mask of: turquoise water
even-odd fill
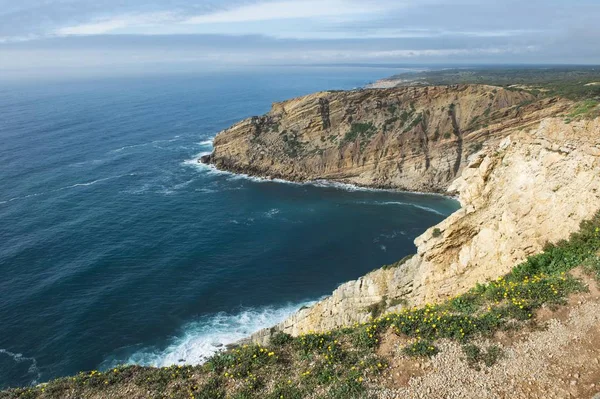
[[[271,70],[223,74],[87,81],[7,84],[0,89],[0,387],[30,385],[60,376],[122,363],[135,363],[160,366],[181,363],[198,363],[226,344],[279,321],[298,308],[328,294],[342,282],[356,278],[381,265],[388,264],[414,251],[413,238],[458,208],[455,202],[440,197],[356,189],[320,183],[303,185],[262,181],[216,171],[196,163],[197,155],[211,151],[211,138],[220,130],[245,117],[268,112],[271,102],[325,89],[349,89],[397,72],[389,69],[322,69]]]

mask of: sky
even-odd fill
[[[600,64],[600,0],[361,0],[29,0],[0,0],[0,75],[11,76],[46,75],[77,72],[97,73],[111,71],[191,68],[231,68],[264,65],[344,64],[359,63],[427,65],[434,64]]]

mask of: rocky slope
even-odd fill
[[[414,191],[441,192],[460,174],[470,155],[479,150],[484,143],[492,144],[503,138],[510,127],[532,124],[565,108],[566,104],[555,99],[538,100],[528,92],[481,85],[455,85],[457,86],[400,88],[385,90],[360,90],[344,92],[322,92],[276,104],[268,114],[245,120],[220,133],[214,140],[214,152],[203,161],[234,172],[296,180],[325,179],[374,187],[396,188]]]

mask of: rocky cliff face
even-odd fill
[[[470,155],[479,150],[484,143],[492,144],[504,137],[508,128],[535,123],[565,105],[555,100],[536,100],[530,93],[490,86],[460,85],[439,87],[399,88],[384,90],[361,90],[345,92],[323,92],[275,104],[270,112],[264,116],[247,119],[220,133],[214,140],[214,153],[203,160],[222,169],[243,173],[294,180],[325,179],[367,186],[405,189],[415,191],[441,192],[460,174]]]
[[[458,195],[463,208],[416,239],[417,255],[342,285],[329,297],[309,308],[301,310],[279,325],[255,334],[252,339],[265,342],[274,330],[296,335],[310,331],[321,331],[368,320],[373,306],[380,310],[389,310],[443,300],[466,291],[477,283],[503,275],[528,256],[540,251],[545,243],[567,238],[583,220],[592,216],[600,207],[600,119],[567,123],[557,116],[571,105],[559,99],[535,99],[528,93],[487,86],[428,87],[320,93],[276,104],[268,115],[243,121],[218,135],[214,143],[215,152],[204,160],[231,171],[296,180],[327,179],[375,187],[389,187],[428,192],[444,192]]]
[[[498,144],[474,155],[460,177],[453,182],[449,189],[458,193],[463,208],[416,239],[418,250],[415,256],[390,268],[377,270],[357,280],[343,284],[329,297],[309,308],[300,311],[273,329],[295,335],[312,331],[321,331],[368,320],[370,316],[369,306],[376,304],[389,311],[403,307],[440,301],[464,292],[478,283],[501,276],[528,256],[541,251],[544,244],[564,239],[577,230],[580,222],[593,216],[600,206],[600,119],[566,124],[562,119],[549,118],[537,124],[535,128],[513,131]],[[252,336],[255,341],[263,341],[269,337],[271,330],[264,330]]]

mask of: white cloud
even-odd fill
[[[388,10],[402,8],[403,1],[390,2],[380,1],[378,5],[362,1],[348,0],[284,0],[256,3],[237,7],[204,15],[195,16],[187,19],[185,24],[209,24],[250,22],[274,20],[318,18],[334,18],[343,16],[354,15],[378,14]]]
[[[288,39],[306,39],[329,40],[352,39],[408,39],[431,38],[456,37],[491,38],[504,38],[534,33],[539,33],[542,31],[528,30],[495,30],[473,31],[445,30],[417,28],[413,29],[376,28],[360,30],[320,31],[321,30],[305,31],[284,31],[274,34],[274,37]]]
[[[151,13],[132,15],[125,15],[102,19],[87,23],[60,28],[54,31],[54,34],[60,36],[85,35],[98,35],[110,33],[120,29],[135,27],[141,27],[156,26],[175,21],[177,16],[171,12],[164,12],[160,13]]]

